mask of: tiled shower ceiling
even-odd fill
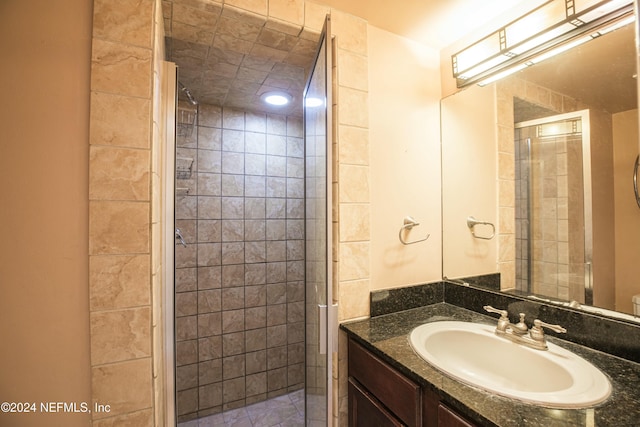
[[[314,60],[319,34],[294,25],[268,19],[213,0],[165,0],[163,6],[168,60],[175,62],[179,68],[179,80],[200,103],[257,111],[297,115],[302,115],[302,95],[306,79]],[[269,107],[260,100],[261,95],[271,91],[286,91],[294,99],[288,107]]]

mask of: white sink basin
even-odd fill
[[[611,394],[611,386],[606,376],[594,366],[579,356],[549,342],[547,351],[535,350],[499,337],[494,334],[495,327],[483,324],[455,321],[440,321],[422,325],[414,329],[410,335],[410,342],[414,350],[429,363],[453,377],[470,385],[508,397],[553,408],[584,408],[603,402]]]

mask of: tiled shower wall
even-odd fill
[[[177,410],[181,421],[249,404],[304,387],[304,169],[302,127],[302,118],[253,113],[200,104],[197,123],[191,136],[178,136],[177,163],[181,167],[176,182],[176,224],[185,239],[186,247],[178,243],[176,247],[176,304]]]

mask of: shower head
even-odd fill
[[[178,82],[180,87],[180,90],[184,93],[188,100],[192,105],[197,106],[198,104],[197,100],[194,98],[190,91],[185,85],[180,82]]]

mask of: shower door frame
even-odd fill
[[[519,129],[568,120],[577,119],[581,120],[582,162],[583,188],[584,242],[584,264],[588,268],[588,272],[584,276],[584,290],[585,304],[589,305],[593,305],[593,270],[592,266],[593,258],[593,239],[592,188],[591,165],[591,147],[590,118],[589,109],[554,115],[532,120],[516,123],[514,125],[514,129]],[[528,223],[528,236],[529,246],[532,238],[531,225],[532,221],[529,219]],[[528,257],[529,269],[531,269],[531,264],[533,255],[532,250],[528,250]],[[532,218],[531,204],[528,199],[528,206],[527,218]],[[531,276],[529,273],[527,286],[531,294]],[[531,168],[529,168],[529,178],[532,173]],[[531,151],[531,144],[529,141],[529,151]]]
[[[161,221],[161,253],[156,255],[161,258],[162,268],[159,289],[154,289],[154,312],[159,311],[153,318],[154,351],[159,352],[154,357],[154,369],[159,369],[159,374],[154,376],[154,388],[160,388],[160,393],[156,392],[156,404],[165,406],[156,410],[156,419],[163,416],[166,426],[175,426],[177,422],[176,410],[175,337],[175,217],[176,139],[176,119],[178,99],[178,69],[176,63],[165,61],[162,79],[164,116],[165,145],[158,148],[163,170],[158,185],[162,202],[160,218],[153,219]]]
[[[325,356],[326,370],[324,377],[326,384],[324,397],[326,405],[324,409],[327,425],[331,425],[333,421],[333,354],[338,352],[337,327],[337,306],[334,302],[333,241],[333,159],[332,155],[334,128],[332,113],[333,109],[333,83],[334,61],[333,54],[334,50],[330,15],[326,15],[324,24],[320,36],[313,66],[306,82],[303,96],[304,112],[305,177],[305,265],[309,262],[307,248],[308,239],[306,226],[308,219],[307,211],[308,207],[307,186],[307,111],[306,100],[315,74],[316,66],[324,52],[325,70],[324,68],[325,102],[325,158],[326,186],[325,201],[325,271],[326,278],[325,289],[321,299],[317,293],[314,303],[317,307],[316,315],[309,316],[307,293],[309,285],[306,266],[305,270],[305,425],[318,421],[309,419],[308,378],[308,371],[307,367],[309,362],[308,343],[309,338],[308,329],[309,322],[315,322],[319,328],[318,335],[318,344],[319,352],[313,356]],[[319,299],[320,303],[316,304]]]

